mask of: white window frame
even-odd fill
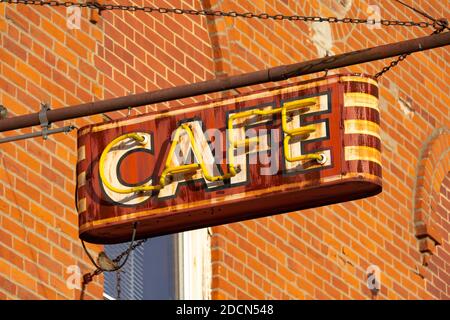
[[[183,300],[207,300],[211,299],[211,281],[212,277],[211,250],[211,238],[212,232],[210,227],[201,229],[184,232],[179,234],[177,239],[178,253],[178,289],[178,299]]]

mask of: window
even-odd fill
[[[158,237],[150,239],[132,252],[126,264],[120,273],[120,299],[126,300],[191,299],[210,299],[211,275],[210,246],[209,242],[210,238],[208,229],[201,229],[182,233]],[[104,298],[117,299],[116,272],[106,272],[104,280]],[[105,251],[109,257],[113,258],[128,248],[129,242],[115,245],[105,245]]]

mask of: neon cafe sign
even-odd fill
[[[372,78],[359,75],[335,75],[329,77],[173,109],[161,113],[157,112],[100,124],[86,126],[78,132],[77,195],[81,239],[96,243],[115,243],[129,240],[132,223],[138,221],[137,238],[149,237],[309,208],[371,196],[381,192],[381,145],[379,133],[378,84]]]

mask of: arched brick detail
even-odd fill
[[[442,185],[445,184],[450,167],[450,131],[447,127],[435,130],[426,143],[420,159],[419,168],[416,182],[414,204],[414,219],[415,235],[419,242],[419,250],[422,255],[422,262],[419,272],[423,277],[430,278],[430,273],[422,267],[428,267],[433,256],[436,252],[436,246],[441,245],[444,240],[448,238],[448,219],[444,222],[440,210],[441,202],[445,202],[446,192],[444,187],[444,195],[441,194]],[[445,210],[449,211],[447,206]]]
[[[438,299],[450,299],[450,276],[449,272],[450,268],[450,187],[450,170],[441,182],[439,193],[433,195],[432,204],[434,209],[431,220],[435,223],[436,229],[442,234],[441,245],[435,248],[434,254],[429,258],[428,262],[429,275],[427,279],[427,291]]]
[[[230,66],[230,46],[228,36],[228,29],[231,27],[227,25],[225,17],[207,16],[207,29],[211,44],[214,62],[214,73],[216,78],[226,77],[231,73]],[[201,1],[203,9],[209,11],[222,10],[220,1],[208,0],[203,0]]]

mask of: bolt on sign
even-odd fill
[[[130,240],[133,222],[138,222],[136,238],[144,238],[282,213],[367,197],[382,192],[381,153],[377,82],[372,78],[357,74],[331,76],[223,99],[206,102],[84,127],[78,131],[77,199],[80,238],[93,243],[116,243]]]

